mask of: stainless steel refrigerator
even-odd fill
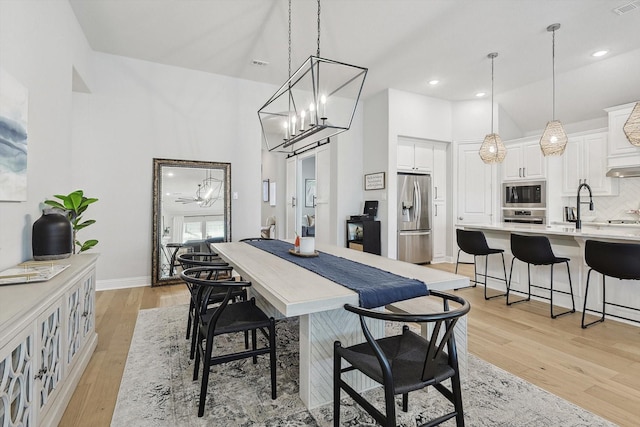
[[[399,173],[398,178],[398,260],[419,264],[428,263],[432,261],[431,214],[432,201],[431,194],[431,176]]]

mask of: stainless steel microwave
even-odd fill
[[[546,208],[546,181],[531,181],[529,182],[517,182],[503,183],[502,199],[503,203],[503,208]]]

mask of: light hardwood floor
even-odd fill
[[[529,302],[507,307],[503,297],[485,302],[482,287],[457,290],[461,296],[468,299],[472,306],[468,321],[470,352],[491,363],[622,426],[637,426],[640,419],[640,328],[610,320],[586,330],[580,328],[580,312],[553,320],[549,318],[548,304],[540,302]],[[97,348],[73,396],[59,426],[109,426],[112,416],[138,311],[144,309],[188,303],[188,293],[183,285],[157,288],[137,288],[98,292],[96,298],[96,324],[99,340]],[[453,264],[436,264],[431,267],[453,271]]]

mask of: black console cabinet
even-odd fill
[[[381,253],[381,243],[380,236],[381,230],[380,221],[368,220],[347,220],[346,225],[346,246],[349,248],[359,250],[370,253],[380,255]]]

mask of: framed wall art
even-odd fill
[[[377,172],[379,173],[364,174],[364,182],[365,190],[379,190],[385,188],[385,172]]]

